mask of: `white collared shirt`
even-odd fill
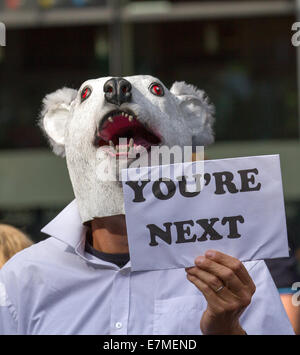
[[[206,300],[199,290],[187,280],[185,269],[178,269],[138,272],[131,272],[130,261],[121,269],[116,265],[99,259],[85,252],[85,228],[81,224],[76,202],[75,200],[42,230],[51,237],[15,255],[0,271],[0,334],[200,334],[200,320],[206,308]],[[268,270],[263,261],[244,263],[257,288],[251,304],[245,311],[240,320],[242,326],[248,334],[294,334],[282,305],[279,295]]]

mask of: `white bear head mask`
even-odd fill
[[[146,75],[133,76],[121,78],[107,77],[90,80],[83,83],[78,91],[70,88],[63,88],[46,96],[44,100],[40,124],[49,140],[54,152],[58,155],[65,156],[73,188],[83,223],[101,217],[124,214],[124,206],[122,188],[119,181],[105,181],[101,176],[102,171],[107,174],[112,160],[111,151],[117,153],[118,139],[124,137],[136,148],[142,146],[147,149],[154,145],[176,146],[207,145],[212,143],[214,138],[212,129],[214,108],[209,103],[204,93],[194,87],[183,82],[175,82],[169,91],[157,78]]]

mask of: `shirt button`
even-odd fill
[[[122,328],[122,323],[120,322],[116,322],[115,327],[118,329]]]

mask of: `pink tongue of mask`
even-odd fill
[[[128,126],[131,126],[133,130],[136,133],[137,128],[138,124],[134,124],[128,125],[128,121],[121,116],[115,116],[114,119],[114,123],[107,122],[105,123],[103,128],[101,131],[101,136],[108,141],[114,132],[119,132],[120,138],[122,138],[122,130],[126,131],[127,128],[128,130]],[[136,146],[140,145],[146,147],[144,148],[148,148],[151,144],[147,141],[147,139],[139,135],[133,136],[134,140],[134,145]],[[129,143],[129,139],[127,139],[127,146]]]
[[[120,115],[121,116],[114,116],[113,119],[113,123],[106,121],[103,126],[101,130],[101,137],[106,141],[110,140],[112,136],[114,136],[117,132],[119,136],[122,137],[122,131],[126,131],[130,126],[134,128],[135,124],[129,124],[127,119]]]

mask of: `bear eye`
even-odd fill
[[[81,102],[85,101],[91,94],[92,91],[90,87],[84,87],[81,92]]]
[[[164,96],[164,90],[162,85],[158,83],[152,83],[149,88],[150,91],[153,95],[160,96],[160,97]]]

